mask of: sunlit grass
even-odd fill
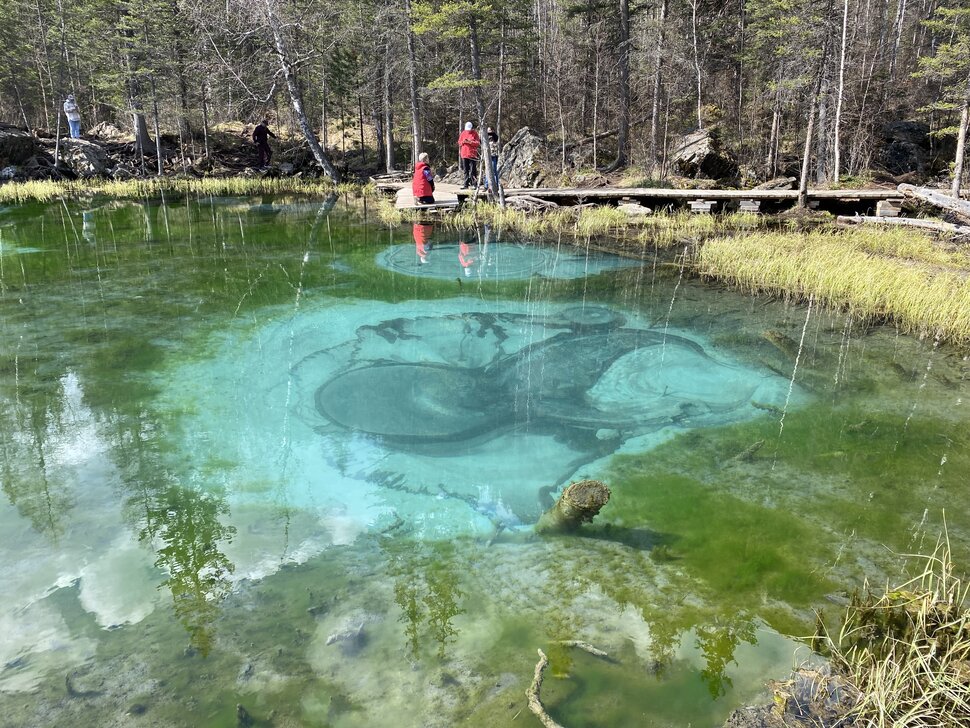
[[[860,691],[859,699],[849,716],[862,725],[884,728],[891,726],[964,726],[970,721],[970,611],[968,607],[968,588],[956,574],[948,542],[942,541],[931,556],[923,557],[924,569],[918,576],[878,597],[868,593],[851,599],[841,630],[835,639],[822,636],[836,664]]]
[[[156,178],[119,181],[106,181],[96,180],[63,182],[53,181],[32,181],[21,183],[11,183],[0,186],[0,203],[47,202],[61,198],[73,198],[96,195],[125,199],[154,197],[165,194],[182,195],[231,195],[235,196],[290,193],[312,195],[337,193],[346,194],[367,193],[367,189],[353,184],[335,185],[326,179],[312,180],[288,178],[230,177],[193,179],[177,178]]]
[[[815,299],[830,305],[848,307],[859,315],[892,319],[904,330],[938,335],[951,340],[970,341],[970,279],[967,274],[970,262],[965,254],[947,252],[932,245],[926,236],[911,233],[887,235],[870,231],[818,231],[806,234],[763,232],[709,239],[696,252],[696,265],[703,275],[729,280],[748,290],[786,293]]]

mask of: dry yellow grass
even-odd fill
[[[99,195],[126,199],[152,197],[164,194],[239,195],[295,193],[300,194],[324,194],[362,191],[359,185],[334,185],[326,180],[307,180],[287,178],[237,177],[224,178],[176,179],[165,177],[123,181],[105,181],[101,180],[62,182],[46,181],[33,181],[22,183],[11,183],[0,186],[0,203],[48,202],[55,199]]]
[[[891,319],[906,331],[925,333],[963,342],[970,342],[970,261],[964,253],[944,251],[922,233],[890,234],[868,230],[818,231],[806,234],[775,232],[762,232],[707,240],[696,252],[696,267],[704,275],[729,280],[747,290],[781,292],[814,298],[834,306],[847,306],[858,314]]]

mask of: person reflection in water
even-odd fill
[[[419,265],[424,265],[427,261],[428,256],[433,248],[433,244],[430,240],[433,233],[434,227],[432,224],[424,223],[414,223],[412,231],[416,252],[418,259]]]
[[[96,232],[95,223],[93,215],[93,211],[87,210],[82,212],[82,237],[90,244],[96,244]]]
[[[468,278],[471,274],[472,265],[476,262],[476,258],[473,255],[473,251],[469,243],[462,241],[459,244],[459,262],[463,269],[464,275]]]

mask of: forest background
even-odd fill
[[[459,126],[468,119],[494,126],[503,140],[524,125],[538,131],[559,151],[563,170],[635,167],[651,180],[663,176],[664,162],[679,137],[695,129],[712,129],[741,165],[741,176],[754,180],[800,172],[804,155],[813,184],[830,184],[884,165],[886,129],[903,120],[926,124],[933,147],[950,166],[928,170],[945,178],[961,172],[970,102],[970,2],[957,0],[533,0],[527,2],[396,0],[163,0],[151,3],[128,0],[6,0],[0,8],[0,120],[47,133],[67,133],[60,104],[69,92],[77,97],[85,130],[105,121],[135,135],[135,143],[147,151],[166,133],[195,158],[205,155],[213,129],[234,129],[241,135],[262,117],[298,136],[325,173],[337,176],[333,155],[358,155],[360,167],[409,168],[416,152],[426,149],[438,160],[454,161]],[[580,158],[570,152],[581,139],[590,150]]]

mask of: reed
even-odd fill
[[[780,293],[815,299],[833,306],[846,307],[865,317],[890,319],[907,332],[925,333],[964,343],[970,342],[970,258],[962,252],[948,252],[934,245],[927,236],[912,233],[889,235],[860,230],[842,231],[820,230],[810,233],[758,232],[708,240],[696,250],[693,263],[702,275],[730,281],[749,291]]]
[[[124,199],[155,197],[167,194],[178,195],[236,195],[240,196],[289,193],[313,195],[326,194],[367,194],[367,188],[352,184],[335,185],[326,179],[312,180],[288,178],[239,177],[190,179],[163,177],[120,181],[93,180],[64,182],[50,181],[33,181],[21,183],[10,183],[0,186],[0,203],[48,202],[57,199],[68,199],[100,195]]]
[[[818,636],[839,669],[860,691],[859,699],[846,718],[856,720],[853,724],[884,728],[892,726],[965,726],[970,724],[970,611],[968,607],[968,587],[955,573],[948,541],[943,538],[931,556],[919,556],[924,568],[919,575],[877,597],[865,586],[863,595],[855,594],[851,600],[838,635],[833,640],[822,628]]]

